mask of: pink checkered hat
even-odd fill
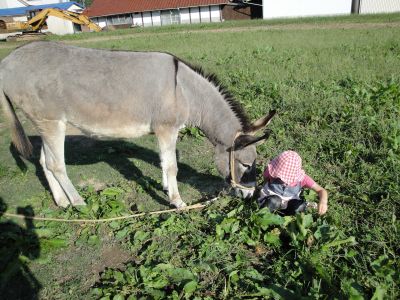
[[[278,156],[271,161],[268,165],[268,171],[271,177],[275,178],[279,178],[285,183],[290,185],[295,182],[298,182],[304,179],[305,172],[302,168],[302,160],[298,153],[294,151],[289,150],[283,152]]]

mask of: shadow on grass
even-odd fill
[[[34,226],[32,220],[25,218],[25,228],[9,220],[5,221],[1,220],[3,213],[8,209],[2,198],[0,198],[0,294],[2,299],[38,299],[38,293],[42,287],[38,280],[34,277],[27,264],[27,259],[32,260],[37,259],[40,255],[40,246],[39,239],[34,230]],[[27,216],[35,216],[31,206],[27,206],[23,208],[17,207],[17,213]]]
[[[65,145],[65,159],[66,165],[88,165],[97,163],[103,161],[119,172],[126,179],[130,181],[134,181],[145,190],[147,194],[160,204],[169,205],[166,195],[164,199],[155,192],[162,190],[162,185],[153,178],[144,175],[142,171],[129,158],[138,159],[150,164],[160,166],[159,154],[153,150],[145,148],[139,145],[121,140],[104,141],[92,139],[85,136],[77,135],[71,136],[66,136]],[[225,185],[223,178],[208,174],[200,173],[187,164],[178,162],[178,181],[188,184],[196,189],[202,194],[209,194],[222,189]],[[29,162],[34,164],[36,168],[36,174],[44,187],[50,192],[48,184],[39,161],[41,145],[42,144],[40,136],[31,136],[29,138],[33,146],[33,155]],[[27,168],[16,149],[11,145],[10,150],[17,164],[22,171],[26,170]],[[161,167],[159,177],[161,178]]]

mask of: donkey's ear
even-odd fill
[[[268,115],[267,115],[252,123],[249,129],[245,133],[250,135],[254,135],[257,131],[264,127],[268,125],[276,113],[276,110],[271,110]]]
[[[245,134],[238,137],[235,142],[234,146],[234,150],[239,150],[244,148],[250,145],[255,144],[260,144],[264,142],[270,135],[271,134],[271,130],[267,129],[262,136],[258,137],[256,137],[252,135]]]

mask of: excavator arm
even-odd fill
[[[92,30],[97,32],[103,30],[99,26],[90,20],[87,16],[72,12],[53,8],[47,8],[49,9],[44,9],[37,14],[27,22],[23,24],[23,29],[28,30],[37,31],[41,29],[44,25],[48,17],[51,16],[57,17],[62,19],[67,20],[80,25],[86,25]]]

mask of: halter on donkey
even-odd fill
[[[87,135],[97,137],[132,138],[151,133],[156,135],[159,143],[163,186],[168,192],[170,203],[179,208],[187,205],[181,199],[178,189],[177,180],[176,143],[179,130],[186,125],[199,127],[215,147],[215,162],[220,173],[245,197],[252,196],[256,182],[255,166],[256,152],[255,143],[266,138],[267,134],[258,138],[254,136],[255,132],[267,125],[273,114],[268,115],[253,123],[249,122],[241,108],[233,98],[219,83],[214,75],[206,75],[176,57],[166,53],[152,52],[109,51],[74,47],[52,42],[33,42],[15,50],[0,63],[0,101],[8,118],[13,126],[13,141],[20,153],[26,156],[30,155],[31,147],[15,114],[13,104],[21,108],[37,128],[43,140],[40,161],[57,205],[62,206],[85,204],[67,176],[64,158],[64,145],[66,125],[70,124],[78,128]]]

